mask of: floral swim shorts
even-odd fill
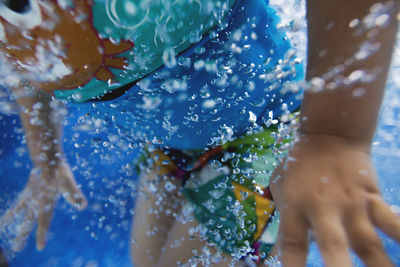
[[[276,148],[280,145],[276,141],[276,136],[278,131],[276,126],[271,126],[214,147],[199,151],[183,151],[171,149],[161,149],[147,148],[138,163],[139,169],[149,166],[149,157],[154,164],[158,164],[161,174],[166,174],[182,181],[182,191],[189,204],[191,211],[204,230],[207,241],[226,253],[238,259],[251,255],[256,261],[261,261],[267,257],[276,240],[278,229],[278,217],[275,213],[275,207],[269,187],[270,176],[277,162],[276,157]]]

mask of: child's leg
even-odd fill
[[[206,244],[206,241],[200,239],[197,234],[192,234],[191,228],[198,226],[198,222],[194,220],[184,224],[180,221],[176,220],[170,229],[170,233],[165,243],[163,251],[160,256],[158,266],[195,266],[189,263],[199,262],[196,266],[211,266],[215,267],[222,266],[229,266],[233,259],[228,255],[224,253],[217,255],[216,249]],[[209,253],[203,251],[204,247]],[[212,262],[217,260],[218,257],[219,262]]]
[[[175,220],[176,215],[180,210],[182,201],[182,197],[180,192],[181,182],[169,176],[163,175],[158,175],[159,171],[149,170],[142,173],[140,177],[140,192],[136,200],[135,213],[131,230],[131,245],[130,243],[131,258],[135,266],[156,266],[163,246],[168,236],[168,232]],[[169,190],[165,190],[167,186]]]

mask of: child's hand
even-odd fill
[[[84,209],[87,205],[87,201],[82,192],[77,185],[69,165],[64,160],[60,163],[53,166],[49,164],[34,168],[31,172],[27,185],[19,197],[16,205],[12,209],[8,210],[4,216],[0,220],[2,225],[8,225],[12,224],[16,225],[15,230],[15,239],[13,243],[13,250],[20,251],[24,247],[26,238],[27,238],[37,222],[36,239],[36,245],[38,250],[43,249],[46,242],[46,234],[49,228],[53,213],[54,207],[61,193],[71,205],[80,210]]]
[[[284,266],[304,266],[308,249],[309,232],[313,236],[318,244],[326,266],[352,266],[351,260],[348,249],[353,249],[367,266],[393,266],[383,248],[381,241],[374,228],[378,227],[384,232],[400,242],[400,217],[394,214],[382,198],[379,191],[375,172],[369,152],[369,144],[354,140],[322,134],[306,134],[292,148],[286,161],[281,164],[275,171],[271,181],[271,189],[279,211],[281,220],[278,244]]]

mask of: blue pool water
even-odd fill
[[[80,131],[77,137],[75,122],[79,114],[74,107],[69,107],[68,123],[64,133],[64,146],[69,162],[74,168],[74,173],[89,201],[89,206],[84,212],[78,212],[71,208],[64,200],[60,200],[55,210],[54,218],[52,222],[46,248],[40,252],[36,251],[33,234],[30,235],[26,248],[11,259],[10,266],[130,266],[128,248],[129,232],[134,203],[134,197],[137,191],[135,184],[137,177],[132,164],[140,151],[138,145],[124,140],[119,140],[119,146],[113,147],[104,143],[115,137],[116,132],[95,134],[95,135]],[[392,80],[388,87],[377,133],[373,147],[373,155],[380,178],[380,184],[383,196],[389,204],[400,206],[400,184],[399,180],[400,168],[400,117],[400,90]],[[0,127],[2,131],[0,141],[0,202],[1,214],[9,206],[23,188],[32,166],[28,156],[26,146],[22,144],[23,140],[22,130],[17,115],[0,115]],[[400,267],[400,246],[385,236],[384,241],[386,248],[396,265]],[[313,244],[310,255],[309,266],[321,266],[319,255],[315,245]],[[1,240],[3,246],[7,240]],[[95,151],[93,144],[97,147],[98,151]],[[396,68],[394,73],[399,73]]]
[[[125,138],[119,138],[117,128],[95,134],[84,131],[77,126],[76,122],[81,114],[74,105],[68,108],[69,113],[64,134],[64,148],[78,183],[82,185],[82,189],[89,201],[87,209],[81,212],[76,211],[61,198],[56,207],[45,250],[38,252],[35,247],[34,231],[30,236],[24,249],[15,255],[8,253],[11,266],[131,266],[129,255],[129,236],[131,220],[134,213],[134,198],[137,192],[136,182],[138,177],[132,164],[140,152],[139,143]],[[392,72],[392,76],[389,81],[373,148],[373,156],[380,179],[380,186],[384,197],[390,205],[400,207],[400,68],[400,49],[396,50]],[[28,153],[18,115],[0,113],[0,216],[10,206],[24,187],[32,166]],[[396,266],[400,266],[400,245],[382,235],[386,249]],[[308,264],[310,266],[322,266],[316,245],[312,243]],[[6,246],[9,241],[0,234],[0,246],[7,252]],[[362,265],[355,259],[357,265]]]

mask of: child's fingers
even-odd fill
[[[27,208],[25,202],[23,201],[18,201],[18,202],[15,207],[12,208],[6,211],[6,213],[1,217],[0,221],[2,226],[5,226],[13,223],[12,221],[16,219],[19,215],[20,214]]]
[[[11,211],[13,213],[17,214],[22,212],[25,210],[29,209],[29,205],[30,205],[34,204],[29,202],[31,202],[32,192],[30,188],[28,187],[24,189],[19,196],[17,202],[15,206]]]
[[[373,222],[375,226],[379,228],[389,236],[400,242],[400,216],[394,213],[388,205],[384,201],[380,196],[377,196],[372,199],[370,209],[370,215]]]
[[[78,186],[75,181],[74,176],[68,164],[64,164],[60,170],[56,174],[57,176],[59,189],[63,196],[65,200],[77,209],[81,210],[85,209],[87,205],[87,201],[83,193]]]
[[[65,178],[65,179],[62,184],[60,189],[63,196],[66,200],[69,203],[74,207],[79,210],[82,210],[86,208],[87,204],[87,200],[80,188],[78,187],[73,178]]]
[[[52,218],[55,204],[54,202],[52,203],[45,203],[45,207],[41,207],[38,217],[38,224],[36,232],[36,246],[38,250],[42,250],[45,246],[46,240],[46,234],[47,234]]]
[[[326,266],[353,266],[347,249],[349,245],[346,237],[346,233],[343,227],[340,217],[336,215],[332,212],[331,214],[326,214],[319,216],[315,219],[311,221],[313,231],[315,235],[314,236],[321,252],[323,258]]]
[[[5,214],[0,218],[0,228],[6,228],[12,233],[14,237],[12,240],[12,250],[17,252],[22,250],[25,247],[26,239],[32,230],[33,229],[35,220],[34,213],[30,208],[28,196],[28,191],[29,190],[25,189],[18,198],[18,200],[14,207],[7,210]]]
[[[295,209],[288,209],[284,212],[280,212],[281,222],[279,230],[278,240],[278,244],[281,251],[282,258],[282,262],[283,266],[303,266],[306,261],[308,250],[308,225],[304,217],[299,214]]]
[[[33,228],[35,224],[35,213],[26,206],[27,208],[25,212],[25,216],[22,218],[18,218],[23,220],[20,226],[18,226],[16,235],[12,248],[15,251],[21,251],[25,245],[27,237],[28,237]],[[19,214],[15,215],[18,216],[22,216]]]
[[[387,266],[393,266],[386,254],[383,247],[382,243],[364,209],[362,212],[357,212],[353,215],[348,218],[345,223],[347,232],[351,246],[358,256],[362,259],[366,266],[378,266],[382,267]]]

